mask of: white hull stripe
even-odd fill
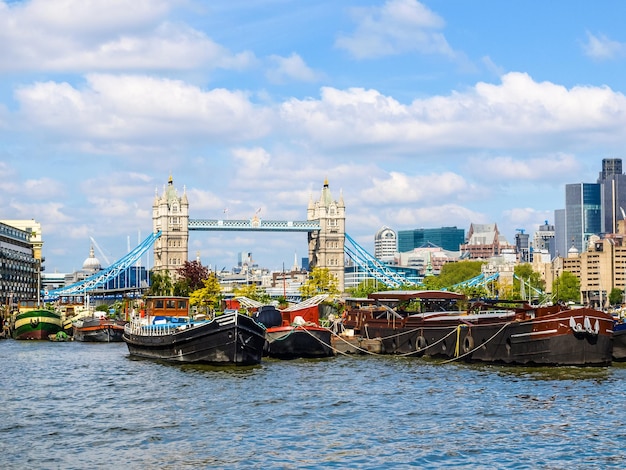
[[[540,331],[534,332],[517,334],[511,335],[511,338],[516,338],[521,337],[532,336],[550,334],[557,333],[558,331],[557,329],[553,329],[551,330]]]

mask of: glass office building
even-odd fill
[[[585,183],[566,184],[566,200],[565,215],[566,241],[569,247],[573,246],[577,248],[579,252],[586,251],[588,239],[592,235],[601,233],[602,229],[602,209],[601,184]]]
[[[430,244],[440,247],[444,250],[458,252],[461,244],[465,243],[465,230],[455,227],[445,227],[429,229],[419,229],[402,231],[398,231],[398,252],[407,252]]]
[[[617,233],[617,222],[625,218],[626,204],[626,176],[622,172],[622,159],[603,159],[602,164],[602,170],[599,175],[598,182],[601,186],[602,225],[601,230],[602,233]]]

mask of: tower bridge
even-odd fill
[[[342,195],[337,201],[332,198],[327,179],[324,183],[319,199],[308,201],[307,220],[262,220],[256,215],[250,219],[189,219],[189,204],[185,190],[180,197],[173,184],[171,175],[162,195],[156,194],[153,205],[153,233],[133,251],[104,270],[78,283],[50,292],[50,298],[88,292],[101,287],[123,271],[132,267],[143,253],[152,247],[154,251],[154,271],[166,271],[174,272],[188,260],[190,231],[246,231],[269,232],[307,232],[309,263],[310,268],[326,268],[337,279],[339,291],[344,292],[344,278],[345,256],[347,254],[358,267],[372,277],[390,287],[397,287],[403,284],[414,284],[391,267],[385,265],[370,255],[345,232],[345,206]]]
[[[188,226],[189,231],[249,231],[272,232],[313,232],[321,229],[319,220],[295,221],[269,221],[260,219],[256,216],[250,220],[244,219],[223,220],[215,219],[205,219],[197,220],[189,219]]]
[[[171,176],[161,195],[156,194],[153,206],[153,232],[161,232],[161,237],[154,243],[154,271],[167,271],[174,272],[188,260],[190,231],[250,231],[273,232],[307,232],[309,266],[326,268],[337,279],[339,290],[344,291],[345,204],[341,195],[338,201],[332,198],[327,179],[324,183],[319,199],[315,200],[311,197],[307,209],[307,219],[294,221],[276,220],[262,220],[256,215],[250,219],[221,220],[217,219],[190,219],[189,214],[189,202],[185,191],[179,197]]]

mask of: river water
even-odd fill
[[[98,344],[0,340],[2,367],[0,377],[0,468],[9,469],[157,468],[162,469],[201,468],[479,468],[622,468],[626,463],[626,435],[623,412],[626,366],[603,368],[529,368],[441,363],[432,360],[383,356],[338,357],[322,360],[266,361],[260,366],[245,369],[174,365],[130,358],[125,343]]]

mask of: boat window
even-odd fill
[[[178,303],[178,309],[182,309],[181,310],[186,308],[186,301],[184,300],[179,300]]]
[[[175,307],[175,301],[170,299],[171,300],[167,300],[166,308],[169,309],[174,309]]]
[[[162,309],[164,305],[164,303],[162,299],[160,299],[155,301],[155,308],[160,309]]]

